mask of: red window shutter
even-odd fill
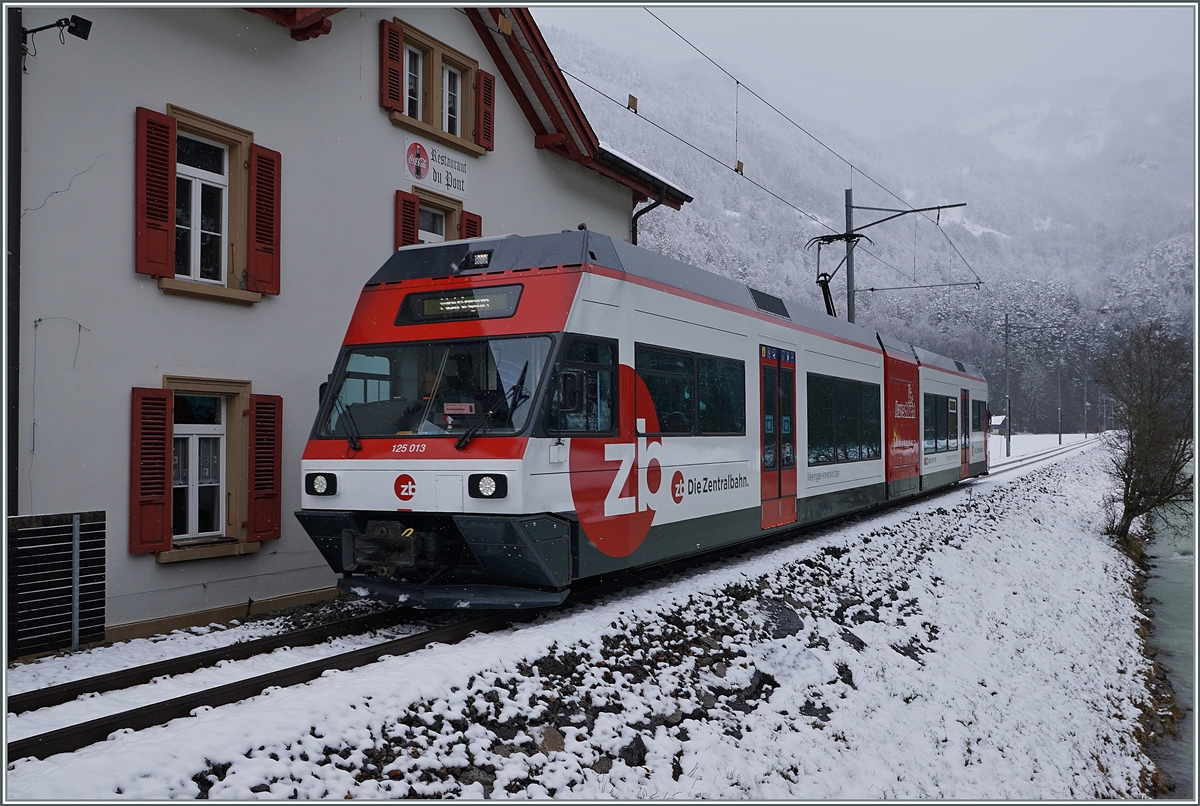
[[[460,237],[464,239],[482,237],[482,221],[481,216],[464,210],[461,215],[460,232]]]
[[[162,551],[171,549],[171,488],[173,417],[173,392],[169,389],[133,388],[131,428],[129,521],[129,553],[136,554]]]
[[[249,202],[248,289],[265,294],[278,295],[280,291],[280,223],[281,189],[280,185],[281,155],[277,152],[252,143],[249,155]]]
[[[172,117],[139,107],[136,111],[135,184],[135,272],[156,277],[173,277],[175,273],[174,263],[176,184],[176,121]]]
[[[490,151],[494,150],[494,132],[495,76],[480,69],[477,73],[476,86],[476,144]]]
[[[386,109],[403,112],[405,99],[404,84],[404,60],[403,29],[389,20],[380,20],[380,105]]]
[[[394,234],[395,248],[418,243],[419,239],[418,230],[418,217],[420,200],[416,195],[397,189],[395,201],[395,219]]]
[[[248,540],[260,542],[280,538],[282,501],[281,486],[282,420],[282,397],[269,395],[250,395],[248,470]]]

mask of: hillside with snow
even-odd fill
[[[856,295],[857,321],[983,368],[989,379],[1004,377],[1003,314],[1015,324],[1047,326],[1010,340],[1014,415],[1023,429],[1050,430],[1057,428],[1055,362],[1069,369],[1063,380],[1064,428],[1083,430],[1080,378],[1113,337],[1134,322],[1157,317],[1179,332],[1192,332],[1194,307],[1195,119],[1191,77],[1168,74],[1121,87],[1089,81],[1024,88],[965,107],[959,128],[863,138],[829,120],[825,109],[791,109],[786,98],[769,98],[777,113],[700,58],[683,64],[623,59],[572,33],[548,26],[545,35],[598,135],[615,148],[658,172],[696,198],[679,212],[660,207],[640,219],[639,244],[823,310],[817,285],[817,249],[805,249],[811,238],[845,229],[844,190],[853,187],[855,205],[899,209],[966,202],[965,208],[902,218],[868,229],[854,261],[857,289],[934,286],[917,290],[865,292]],[[840,244],[821,250],[821,270],[836,268],[845,250]],[[839,316],[846,315],[844,269],[832,283]],[[859,226],[889,214],[859,210],[854,217]],[[624,108],[628,94],[639,98],[637,115]],[[740,159],[745,177],[731,170]]]

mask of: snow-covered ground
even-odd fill
[[[1136,739],[1146,671],[1129,584],[1134,569],[1100,534],[1103,454],[1094,438],[1089,446],[1049,462],[976,481],[922,501],[825,530],[792,542],[507,630],[425,650],[226,706],[45,760],[9,761],[5,799],[427,797],[713,798],[1055,798],[1138,797],[1148,764]],[[163,642],[135,642],[29,666],[57,680],[91,675],[108,662],[134,666],[161,656]],[[1013,437],[1013,458],[1058,442],[1050,437]],[[199,650],[206,637],[178,633],[170,644]],[[8,670],[14,691],[34,672]],[[1002,463],[1003,438],[991,441],[993,459]]]

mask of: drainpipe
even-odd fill
[[[7,304],[6,311],[8,348],[7,353],[7,410],[6,414],[7,458],[7,489],[6,514],[15,515],[18,510],[19,443],[20,278],[20,249],[21,221],[20,214],[22,147],[22,64],[23,60],[22,27],[22,9],[9,7],[7,11],[8,37],[7,46],[8,56],[7,69],[8,75],[7,180]]]
[[[638,241],[637,237],[638,231],[638,219],[644,214],[649,212],[662,204],[665,200],[666,190],[666,186],[660,186],[659,195],[658,200],[633,214],[631,222],[631,245],[637,245]]]

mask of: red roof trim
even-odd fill
[[[332,28],[332,22],[327,18],[345,9],[343,6],[334,8],[246,8],[247,11],[265,16],[279,24],[290,29],[290,35],[294,40],[303,41],[329,33]]]
[[[632,190],[636,201],[659,198],[660,188],[646,184],[640,177],[621,170],[619,166],[603,165],[596,160],[600,150],[599,141],[528,9],[524,8],[487,8],[491,21],[486,20],[479,8],[466,8],[465,12],[496,64],[498,70],[529,122],[535,136],[535,147],[548,149],[572,161],[579,163]],[[691,198],[679,198],[675,189],[668,187],[664,204],[677,210]],[[503,14],[512,22],[513,33],[507,37],[499,31],[496,22]]]

